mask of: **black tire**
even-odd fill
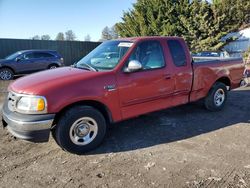
[[[12,70],[8,68],[1,68],[0,71],[0,79],[3,80],[12,80],[14,76],[14,72]]]
[[[48,69],[53,69],[58,68],[58,65],[56,64],[52,64],[48,66]]]
[[[96,109],[92,107],[88,106],[75,106],[67,111],[60,117],[58,122],[52,134],[60,147],[65,150],[71,153],[78,154],[83,154],[95,148],[100,145],[104,138],[106,134],[107,127],[105,119],[101,113]],[[85,134],[80,131],[86,132],[86,130],[89,130],[89,136],[90,140],[93,139],[90,143],[85,142],[85,137],[82,135],[82,139],[78,139],[77,131],[80,135],[81,134]],[[97,126],[97,131],[90,132],[91,128],[93,129]],[[86,123],[76,123],[79,121],[90,121]],[[83,118],[85,120],[80,120]],[[75,138],[79,140],[72,139]],[[91,136],[92,133],[92,138]]]
[[[206,98],[205,99],[205,106],[208,110],[213,111],[218,111],[222,110],[224,106],[227,99],[227,89],[226,85],[220,82],[216,82],[212,87],[209,92]],[[217,100],[216,101],[216,94],[218,94],[221,96],[217,98]]]

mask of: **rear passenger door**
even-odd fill
[[[174,82],[174,100],[175,104],[174,105],[184,104],[188,102],[189,100],[189,94],[191,90],[192,86],[193,78],[193,73],[192,69],[191,58],[189,52],[184,49],[189,49],[183,39],[167,39],[166,43],[171,57],[173,65],[172,70],[172,78]]]
[[[32,52],[24,54],[22,61],[20,66],[22,66],[23,73],[30,73],[42,70],[48,69],[48,67],[51,61],[52,60],[50,59],[55,57],[51,54],[44,52]]]
[[[55,58],[54,55],[51,54],[46,52],[34,52],[34,58],[33,62],[34,66],[34,70],[36,71],[48,69],[49,66],[54,59]]]

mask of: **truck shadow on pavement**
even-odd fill
[[[123,152],[146,148],[161,144],[165,144],[185,139],[207,133],[230,126],[233,126],[238,123],[250,123],[250,89],[246,90],[237,90],[229,92],[227,104],[223,110],[218,112],[212,112],[208,111],[204,108],[203,104],[199,102],[181,106],[157,112],[152,113],[122,122],[114,125],[109,129],[107,137],[101,146],[88,154],[95,154],[115,152]]]

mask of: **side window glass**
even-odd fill
[[[38,59],[39,58],[44,58],[45,54],[44,56],[44,53],[42,53],[36,52],[38,53],[34,53],[34,58]]]
[[[38,58],[51,58],[55,56],[49,53],[40,53],[39,55],[40,57]]]
[[[34,53],[27,53],[29,54],[24,54],[23,57],[23,59],[27,60],[35,58],[34,57]]]
[[[18,56],[17,59],[24,60],[25,58],[25,54],[22,54]]]
[[[168,40],[167,43],[170,50],[171,55],[174,63],[177,67],[184,66],[188,63],[187,62],[185,52],[181,44],[178,40]]]
[[[129,60],[135,60],[139,61],[142,65],[143,69],[146,70],[160,68],[164,67],[165,63],[162,49],[161,44],[157,41],[146,41],[148,42],[144,42],[140,43],[130,57]]]
[[[51,54],[42,52],[33,52],[35,53],[30,53],[25,55],[25,59],[33,59],[36,58],[34,59],[43,58],[48,58],[55,57]]]

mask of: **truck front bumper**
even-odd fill
[[[16,137],[22,139],[34,142],[45,142],[49,140],[50,131],[54,120],[55,114],[32,115],[21,114],[16,112],[13,112],[9,110],[6,104],[3,107],[2,118],[2,122],[4,127],[6,127],[11,134]]]

